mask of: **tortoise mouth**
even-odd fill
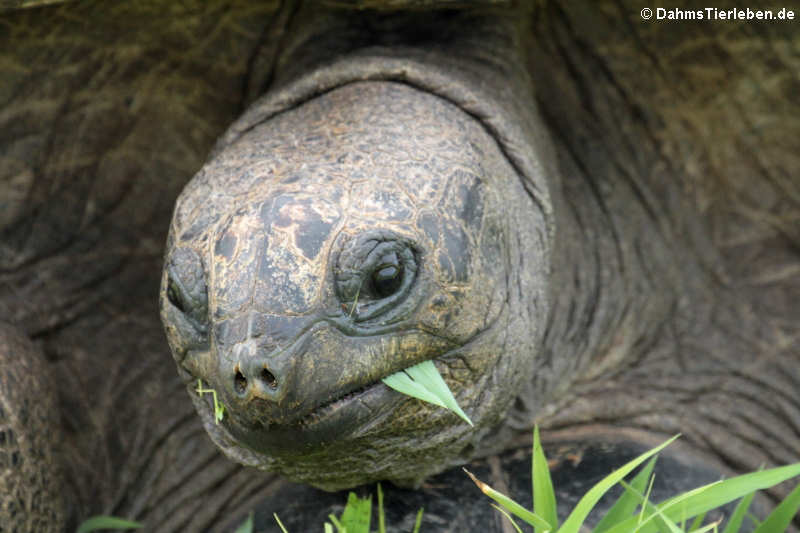
[[[355,438],[368,432],[370,428],[386,420],[398,403],[404,400],[405,396],[384,384],[380,379],[366,384],[355,384],[347,391],[325,401],[298,420],[287,423],[274,423],[256,428],[244,428],[234,423],[226,426],[236,440],[257,452],[274,454],[284,452],[296,454],[299,448],[309,451],[313,451],[336,441]]]
[[[332,399],[326,401],[317,407],[311,412],[306,415],[295,424],[303,428],[313,428],[315,424],[323,421],[326,417],[334,415],[338,411],[345,408],[353,402],[357,402],[368,398],[375,388],[380,386],[384,386],[380,380],[360,386],[350,391]]]
[[[379,381],[369,384],[360,386],[325,402],[298,420],[290,423],[274,423],[255,428],[245,428],[235,423],[226,424],[228,430],[237,441],[257,452],[274,454],[284,452],[296,454],[299,448],[309,452],[336,441],[356,436],[364,427],[368,427],[384,418],[397,399],[389,388]]]
[[[318,450],[321,445],[349,441],[372,435],[378,426],[382,427],[390,422],[389,418],[406,397],[383,383],[385,377],[427,360],[442,361],[461,356],[454,353],[465,346],[426,332],[413,331],[403,338],[408,341],[382,357],[383,364],[370,370],[361,362],[359,371],[352,374],[351,381],[328,387],[324,370],[316,369],[308,375],[296,374],[291,385],[298,390],[305,387],[306,395],[289,395],[282,405],[260,399],[244,404],[242,410],[232,409],[222,424],[234,440],[256,452],[269,455],[296,454],[300,446]],[[314,353],[315,347],[310,345],[304,353]],[[391,359],[395,364],[386,364]]]

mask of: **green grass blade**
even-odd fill
[[[77,533],[90,533],[96,531],[111,529],[139,529],[145,526],[141,523],[116,517],[100,515],[91,517],[80,524],[77,530]]]
[[[423,516],[423,512],[424,508],[420,508],[420,509],[417,514],[413,531],[412,533],[419,533],[421,526]]]
[[[594,533],[602,533],[618,522],[633,515],[639,503],[637,495],[626,489],[598,523],[593,530]],[[654,456],[648,462],[634,478],[631,482],[630,486],[640,493],[644,491],[658,457]]]
[[[383,495],[382,488],[380,483],[377,484],[378,502],[378,518],[379,526],[378,533],[386,533],[385,526],[385,518],[383,504]]]
[[[667,502],[656,506],[649,504],[649,506],[657,516],[652,516],[661,531],[665,531],[663,525],[665,523],[669,526],[672,522],[670,515],[673,520],[677,520],[679,515],[683,521],[696,515],[688,515],[687,502],[713,487],[718,481],[686,492],[679,495]],[[667,511],[674,508],[668,517]]]
[[[479,480],[471,473],[465,469],[463,469],[467,474],[483,493],[499,504],[508,511],[536,528],[540,528],[546,530],[551,530],[552,526],[540,516],[526,509],[515,501],[492,488]]]
[[[705,518],[707,513],[701,513],[701,514],[697,516],[691,525],[688,531],[691,532],[689,533],[694,532],[700,528]]]
[[[337,519],[335,515],[331,514],[329,516],[328,514],[328,519],[332,522],[334,527],[336,527],[337,533],[347,533],[346,529],[338,519]]]
[[[492,507],[493,507],[498,511],[504,515],[516,530],[519,533],[523,533],[519,526],[516,523],[511,515],[501,507],[497,505],[493,504],[492,503]]]
[[[739,501],[734,511],[730,517],[723,532],[724,533],[737,533],[740,531],[743,520],[755,495],[755,492],[751,492]]]
[[[678,525],[674,521],[670,520],[667,516],[662,513],[660,509],[656,508],[657,515],[661,521],[659,525],[660,529],[663,533],[684,533]]]
[[[324,533],[334,533],[333,527],[330,523],[326,522],[324,525]]]
[[[655,505],[649,501],[650,490],[652,487],[652,477],[651,484],[646,495],[637,494],[641,500],[642,508],[642,512],[636,525],[638,531],[642,531],[644,526],[651,522],[655,524],[655,528],[664,533],[675,533],[672,528],[673,522],[678,516],[687,517],[687,502],[713,487],[720,482],[716,482],[685,492],[658,505]],[[619,482],[632,492],[636,494],[636,491],[623,481]],[[644,520],[640,520],[646,511],[650,513]],[[616,532],[617,528],[615,527],[608,530]],[[681,531],[678,527],[677,531]]]
[[[621,480],[631,472],[635,468],[675,440],[677,436],[670,439],[659,446],[641,455],[610,474],[590,489],[580,500],[559,530],[559,533],[577,533],[591,510],[592,510],[600,499],[610,488]]]
[[[345,528],[348,533],[369,533],[371,518],[371,496],[364,498],[359,498],[355,493],[350,492],[348,496],[348,500],[344,510],[340,518],[341,526]]]
[[[641,509],[638,515],[637,523],[637,527],[643,523],[644,519],[645,513],[648,507],[650,497],[656,476],[654,474],[650,477],[646,493],[643,498],[641,495],[637,495],[641,501]],[[624,481],[620,481],[624,485]]]
[[[446,408],[446,405],[434,394],[420,384],[413,380],[405,372],[401,371],[386,377],[382,379],[383,383],[399,392],[418,399],[424,401]]]
[[[274,516],[279,528],[281,528],[282,533],[290,533],[286,530],[286,526],[283,525],[283,523],[279,517],[278,519],[278,513],[272,513],[272,516]],[[252,531],[253,525],[251,522],[250,527],[250,531]],[[251,513],[250,512],[250,516],[251,520],[253,518],[253,514]],[[329,526],[331,524],[325,523],[326,526]],[[239,533],[239,530],[237,528],[236,533]]]
[[[253,533],[254,523],[254,513],[251,511],[248,516],[248,517],[235,531],[235,533]],[[282,525],[278,519],[278,524],[285,533],[285,529]],[[275,517],[277,521],[277,516],[275,513]]]
[[[448,386],[441,376],[435,365],[431,360],[428,360],[408,368],[405,371],[411,378],[438,397],[444,405],[472,426],[473,424],[469,418],[459,406]]]
[[[277,513],[273,513],[273,516],[282,532],[283,533],[288,533],[287,529],[285,527],[278,517]],[[251,516],[252,518],[252,513]],[[237,532],[238,533],[238,529]]]
[[[540,516],[551,525],[551,529],[555,529],[558,525],[557,508],[556,499],[553,487],[548,464],[541,445],[538,426],[536,424],[534,428],[533,439],[532,470],[533,488],[533,511]],[[535,528],[535,533],[544,533],[544,529],[539,527]]]
[[[768,533],[772,532],[785,531],[800,509],[800,483],[773,511],[757,528],[753,533]]]
[[[692,533],[703,533],[714,530],[715,531],[719,524],[720,524],[721,520],[716,521],[718,522],[714,522],[705,526],[700,529],[695,529],[689,531]]]
[[[750,512],[747,513],[747,517],[756,527],[760,526],[762,522],[761,521],[757,516]]]
[[[643,510],[650,511],[651,514],[644,520],[640,520],[639,524],[643,524],[650,520],[654,520],[659,530],[663,533],[684,533],[682,529],[672,520],[664,514],[662,509],[652,504],[649,499],[655,476],[651,477],[647,492],[644,496],[636,489],[624,481],[619,482],[625,488],[627,493],[632,494],[640,501]],[[684,493],[687,498],[692,495],[689,493]],[[680,501],[674,503],[680,503]]]
[[[743,475],[704,486],[694,490],[691,498],[685,499],[685,494],[670,499],[660,504],[665,509],[670,506],[676,501],[681,500],[685,501],[686,509],[685,513],[687,517],[692,517],[724,505],[749,494],[754,491],[770,487],[796,476],[800,475],[800,463],[792,465],[775,468]],[[605,533],[629,533],[636,524],[635,520],[628,519],[610,529]],[[640,528],[640,533],[649,533],[657,531],[655,525],[651,523]],[[682,509],[674,508],[666,511],[667,515],[674,519]]]

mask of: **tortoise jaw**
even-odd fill
[[[387,412],[396,399],[391,390],[381,382],[375,382],[350,391],[319,406],[295,423],[283,424],[271,424],[257,428],[243,428],[234,422],[226,424],[227,428],[236,440],[255,451],[262,453],[279,454],[283,452],[297,453],[298,447],[311,450],[359,433],[363,427],[370,425]]]
[[[358,437],[386,418],[397,404],[405,398],[382,382],[382,378],[365,384],[355,384],[342,390],[348,390],[326,400],[294,420],[283,422],[272,422],[246,428],[230,420],[226,425],[233,436],[240,442],[257,452],[273,454],[283,451],[296,453],[298,446],[310,450],[329,443]]]
[[[323,422],[327,417],[334,416],[339,411],[346,408],[354,402],[357,402],[369,397],[374,388],[383,385],[379,382],[373,382],[373,383],[358,387],[340,396],[325,402],[316,408],[301,419],[297,425],[303,427],[312,428],[317,424]]]

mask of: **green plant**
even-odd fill
[[[382,381],[388,386],[406,395],[443,407],[452,411],[472,426],[473,424],[457,403],[452,393],[432,361],[428,360],[386,377]]]
[[[253,533],[254,525],[254,513],[251,511],[246,520],[236,529],[235,533]]]
[[[96,531],[113,529],[122,530],[139,529],[145,526],[140,523],[111,516],[92,516],[81,523],[75,533],[90,533]]]
[[[536,426],[533,436],[532,474],[533,480],[533,509],[529,510],[481,481],[464,469],[482,492],[498,503],[492,506],[506,516],[516,530],[523,533],[513,516],[534,527],[536,533],[578,533],[587,517],[603,495],[618,482],[626,489],[594,528],[592,533],[694,533],[717,532],[720,521],[702,526],[706,512],[741,498],[722,533],[737,533],[740,529],[756,490],[767,488],[800,475],[800,463],[756,472],[709,484],[676,496],[658,504],[651,503],[649,497],[654,479],[653,471],[658,452],[675,440],[676,436],[643,454],[608,475],[587,492],[560,526],[556,512],[556,499],[547,462]],[[325,533],[370,533],[372,497],[362,498],[351,492],[341,516],[329,515],[329,521],[323,525]],[[757,525],[755,533],[777,533],[786,529],[800,509],[800,484],[761,523],[750,517]],[[104,529],[139,529],[143,524],[109,516],[96,516],[82,523],[76,533],[88,533]],[[378,483],[378,533],[385,533],[384,499],[382,489]],[[237,528],[236,533],[253,533],[253,513]],[[420,508],[412,533],[419,533],[423,512]],[[645,463],[629,484],[624,481],[624,477]],[[283,533],[289,533],[275,513],[276,520]],[[685,522],[693,518],[688,529]]]
[[[204,393],[208,393],[212,394],[213,403],[215,418],[215,423],[218,424],[223,420],[225,412],[225,408],[223,404],[218,401],[217,393],[215,389],[209,388],[204,388],[202,384],[202,380],[198,378],[198,383],[195,390],[201,397]]]
[[[516,529],[521,532],[512,515],[534,527],[536,533],[578,533],[590,512],[609,489],[620,482],[626,490],[593,529],[594,533],[649,533],[660,532],[673,533],[717,531],[719,523],[701,526],[706,512],[743,497],[732,515],[723,533],[736,533],[740,528],[754,492],[777,484],[800,475],[800,463],[756,472],[709,484],[676,496],[658,504],[649,503],[649,495],[654,477],[652,473],[657,453],[677,438],[673,437],[661,445],[645,453],[608,475],[585,494],[560,526],[555,512],[556,500],[546,460],[541,445],[537,426],[534,430],[533,461],[533,509],[529,510],[466,472],[484,493],[500,505],[496,508],[506,515]],[[800,508],[800,484],[756,528],[755,533],[777,533],[786,529]],[[628,485],[622,479],[648,459],[651,459]],[[685,521],[696,518],[686,530]],[[646,483],[647,491],[642,495]]]
[[[477,479],[472,473],[464,469],[481,491],[496,502],[493,507],[506,516],[516,530],[522,532],[513,515],[534,527],[535,533],[578,533],[589,514],[608,490],[619,482],[625,490],[594,528],[593,533],[694,533],[717,532],[721,521],[702,526],[706,513],[741,498],[722,533],[738,533],[746,515],[758,525],[754,533],[775,533],[785,530],[800,508],[800,484],[760,523],[746,514],[755,492],[800,475],[800,463],[744,475],[706,485],[656,504],[651,503],[649,498],[654,479],[653,470],[659,452],[679,437],[674,437],[634,459],[611,473],[586,492],[560,526],[556,512],[557,504],[547,461],[540,440],[538,426],[533,433],[532,475],[533,506],[532,511]],[[432,361],[426,361],[384,378],[383,382],[402,393],[451,410],[471,425],[471,421],[459,406]],[[372,497],[362,498],[351,492],[341,517],[330,514],[329,521],[324,524],[324,533],[370,533]],[[143,524],[109,516],[95,516],[82,523],[76,533],[88,533],[104,529],[139,529]],[[212,393],[216,423],[223,419],[225,410],[214,389],[204,387],[199,379],[196,390],[199,395]],[[378,483],[378,533],[385,533],[385,523],[382,488]],[[236,533],[253,533],[253,513],[237,528]],[[628,484],[623,479],[644,462],[648,461]],[[417,515],[413,533],[419,533],[423,512],[421,508]],[[275,513],[275,519],[283,533],[289,533]],[[686,529],[686,521],[693,518],[693,523]]]
[[[360,498],[354,493],[350,492],[344,509],[340,517],[329,515],[330,522],[326,522],[323,527],[325,533],[370,533],[372,510],[372,497]],[[378,526],[377,533],[386,533],[383,503],[383,493],[379,483],[377,487],[378,501]],[[424,509],[420,509],[417,514],[414,527],[411,533],[419,533]],[[278,517],[274,514],[276,520],[283,533],[289,533]]]

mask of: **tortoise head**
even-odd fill
[[[193,178],[178,200],[168,243],[161,293],[162,318],[179,371],[193,390],[198,380],[215,391],[226,410],[220,425],[214,424],[210,397],[192,396],[212,438],[231,458],[282,473],[293,479],[332,489],[379,479],[411,484],[468,456],[479,441],[496,427],[523,384],[530,381],[548,310],[545,289],[548,254],[544,217],[527,194],[497,141],[477,121],[444,99],[394,82],[360,82],[342,86],[255,126],[223,149]],[[471,429],[452,413],[397,393],[380,382],[384,377],[426,360],[433,360],[475,426]]]

